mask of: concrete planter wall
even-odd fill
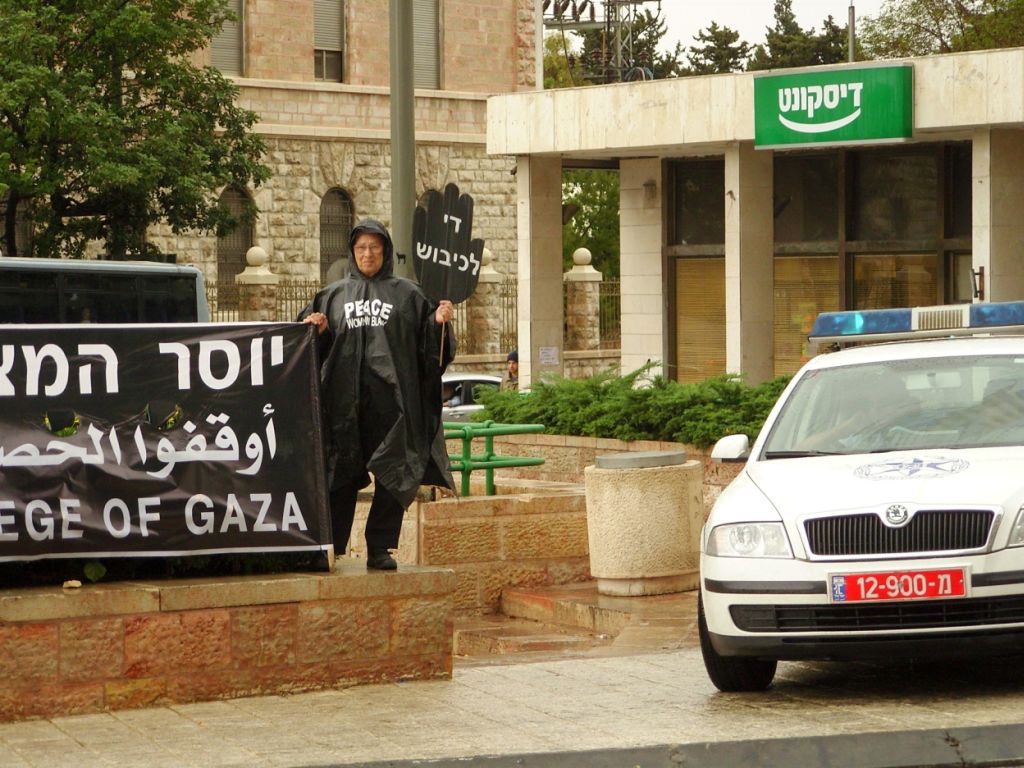
[[[592,574],[602,595],[653,595],[696,589],[698,582],[700,528],[704,520],[701,487],[701,464],[697,461],[686,461],[683,452],[661,452],[657,454],[616,454],[599,457],[596,465],[585,468],[588,531]]]
[[[711,507],[722,491],[741,470],[743,464],[722,464],[710,461],[710,450],[679,443],[652,441],[626,441],[610,439],[539,434],[494,438],[495,449],[498,454],[544,457],[546,461],[542,466],[502,470],[498,473],[503,477],[583,484],[585,467],[595,464],[596,456],[612,453],[643,451],[685,451],[687,456],[703,464],[703,503],[705,520]]]
[[[452,671],[453,573],[441,569],[404,568],[396,574],[368,574],[361,564],[340,560],[336,572],[88,585],[74,591],[57,588],[0,590],[0,721],[76,714],[408,679],[449,678]]]

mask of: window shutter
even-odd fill
[[[237,20],[230,20],[226,21],[220,33],[213,38],[211,45],[211,64],[225,74],[236,75],[243,75],[242,53],[243,49],[242,39],[243,0],[228,0],[228,8],[237,16]]]
[[[438,0],[413,0],[414,83],[414,87],[421,88],[436,89],[440,87],[439,76],[439,15]]]
[[[343,51],[343,26],[344,22],[343,5],[343,0],[314,0],[314,48],[319,50],[336,51]]]
[[[809,358],[807,337],[818,312],[839,310],[839,258],[835,255],[819,256],[796,256],[774,257],[774,355],[776,376],[794,374]]]
[[[725,301],[725,258],[707,259],[681,259],[676,262],[676,327],[677,381],[686,383],[696,382],[725,373],[726,334]]]

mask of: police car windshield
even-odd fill
[[[841,453],[864,453],[916,449],[1024,445],[1024,357],[991,355],[934,358],[870,363],[807,371],[792,392],[764,445],[763,459]]]

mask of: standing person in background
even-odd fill
[[[508,353],[506,361],[507,365],[506,372],[501,383],[501,390],[518,390],[518,354],[517,350],[513,350]]]
[[[454,355],[452,333],[442,331],[455,312],[450,301],[432,304],[414,282],[393,276],[393,243],[382,223],[366,218],[351,231],[348,276],[321,289],[299,319],[318,328],[322,386],[328,447],[327,464],[334,547],[337,554],[344,553],[351,532],[358,490],[367,486],[373,473],[375,487],[366,527],[367,568],[394,571],[398,566],[390,551],[397,548],[405,509],[412,503],[421,484],[454,488],[441,422],[441,375]]]

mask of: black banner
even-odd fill
[[[425,295],[433,301],[446,299],[455,304],[461,303],[471,296],[477,287],[482,260],[484,240],[472,238],[473,200],[469,194],[461,194],[456,184],[448,183],[443,194],[431,189],[424,196],[423,205],[415,208],[413,222],[413,237],[416,256],[414,263],[416,276]]]
[[[0,561],[95,557],[159,556],[278,551],[328,551],[331,545],[323,459],[318,380],[312,326],[296,324],[152,325],[0,326]]]

